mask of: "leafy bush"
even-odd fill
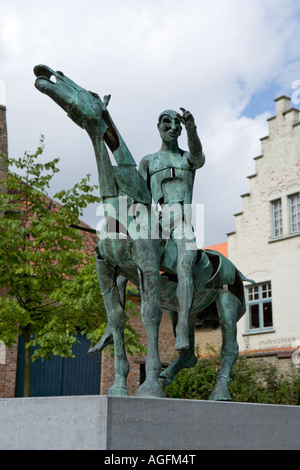
[[[292,405],[300,405],[300,369],[295,369],[292,373],[281,374],[275,366],[263,360],[252,360],[245,357],[239,357],[235,365],[232,370],[231,379],[229,390],[232,396],[233,401],[239,402]],[[178,374],[173,383],[166,387],[166,396],[170,398],[182,398],[189,399],[208,400],[211,393],[215,386],[217,375],[220,369],[220,357],[200,358],[193,369],[184,369]]]

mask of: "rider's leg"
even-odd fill
[[[177,270],[178,284],[176,293],[178,308],[178,320],[176,328],[176,340],[175,349],[179,351],[187,350],[190,346],[189,337],[189,317],[194,295],[193,276],[193,266],[196,256],[196,250],[186,250],[186,242],[185,238],[180,240],[175,240],[177,248]]]

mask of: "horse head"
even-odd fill
[[[87,90],[83,88],[59,71],[56,72],[46,65],[38,65],[34,67],[34,73],[36,76],[35,87],[41,92],[47,95],[57,103],[77,125],[84,129],[89,133],[95,128],[99,133],[99,127],[103,133],[107,130],[107,126],[103,120],[103,114],[106,110],[106,105],[108,102],[108,96],[105,103],[101,100],[98,94]]]
[[[110,95],[105,96],[102,102],[98,94],[87,90],[83,88],[59,71],[56,72],[46,65],[38,65],[34,67],[34,73],[36,77],[35,86],[39,91],[47,95],[57,103],[77,125],[86,130],[93,141],[103,139],[113,153],[118,165],[130,165],[135,167],[136,163],[115,125],[112,120],[106,107],[110,99]]]

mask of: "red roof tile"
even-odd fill
[[[228,257],[228,244],[227,242],[223,242],[218,244],[205,247],[204,249],[207,249],[216,251],[227,257]]]

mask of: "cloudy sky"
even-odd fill
[[[38,64],[45,64],[56,70],[60,70],[80,85],[101,95],[112,94],[109,108],[113,119],[137,162],[145,155],[159,149],[160,141],[156,126],[158,114],[164,109],[185,107],[193,113],[206,156],[206,165],[197,172],[194,193],[194,203],[204,204],[204,245],[226,241],[226,234],[235,228],[234,214],[242,209],[241,195],[249,190],[248,175],[253,174],[255,169],[253,158],[261,153],[260,139],[268,133],[266,119],[275,113],[274,99],[283,94],[292,97],[292,83],[300,79],[300,4],[298,0],[38,0],[0,0],[0,101],[5,102],[7,110],[9,154],[14,157],[22,155],[25,150],[36,151],[41,133],[46,137],[45,160],[60,156],[60,173],[56,176],[50,195],[64,187],[70,187],[87,173],[92,174],[92,182],[97,183],[96,165],[91,143],[86,133],[74,124],[52,100],[35,89],[33,67]],[[93,227],[97,225],[96,207],[89,207],[83,219]],[[179,144],[186,149],[186,139],[184,131]]]

